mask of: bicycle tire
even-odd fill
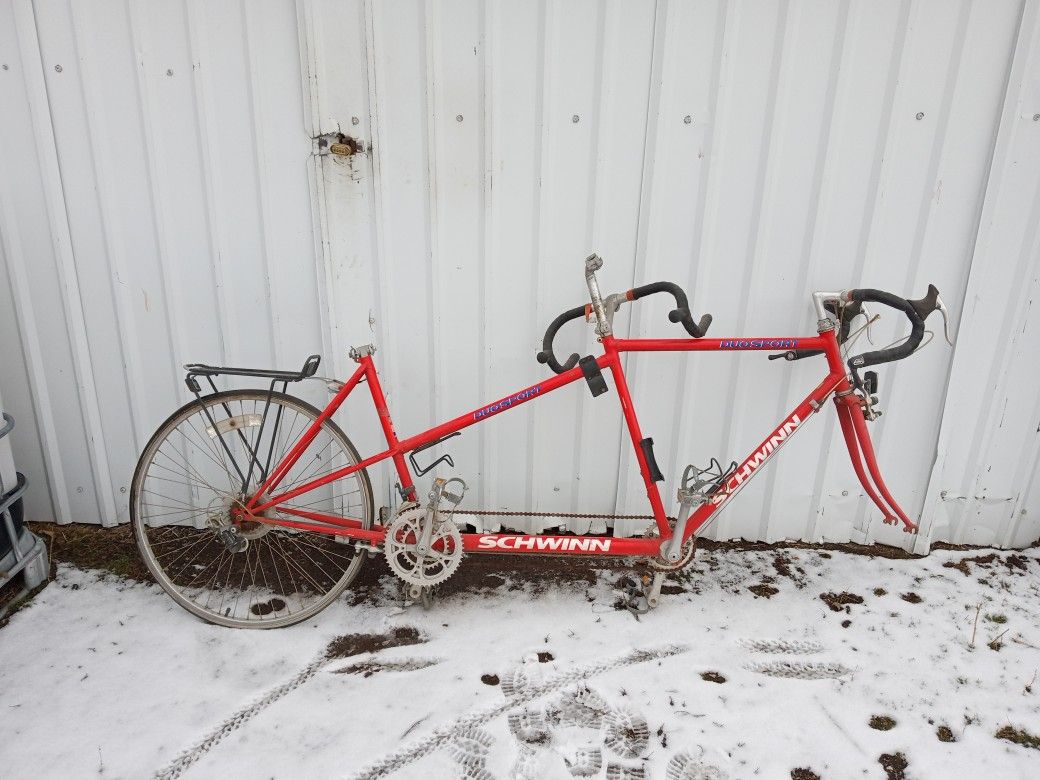
[[[248,493],[237,480],[242,472],[229,469],[237,460],[229,442],[250,455],[258,474],[250,489],[261,483],[262,469],[256,468],[266,447],[271,446],[267,467],[277,463],[292,444],[297,425],[304,420],[295,441],[322,412],[309,403],[287,394],[258,389],[218,392],[187,403],[169,416],[148,441],[135,470],[130,497],[130,512],[139,551],[153,578],[180,606],[208,622],[234,628],[278,628],[308,619],[332,603],[355,579],[368,553],[346,540],[326,534],[258,523],[240,534],[248,542],[242,551],[233,550],[216,533],[230,526],[230,505]],[[279,492],[320,475],[310,472],[315,461],[331,470],[361,462],[355,446],[339,427],[329,418],[298,461],[278,486]],[[362,469],[326,487],[329,505],[340,510],[327,512],[357,518],[365,529],[371,528],[374,517],[373,493],[367,470]],[[171,545],[178,545],[193,555],[173,571],[178,559],[169,560]],[[278,438],[286,409],[296,414],[281,445]],[[313,510],[312,491],[284,504],[300,503]],[[170,451],[182,454],[184,469],[179,473],[165,462],[176,463]],[[229,489],[213,484],[221,468],[227,473]],[[171,503],[146,505],[142,498],[151,494]],[[189,460],[189,450],[204,454],[197,469]],[[160,486],[175,497],[153,490],[159,483],[174,483],[177,487]],[[212,573],[202,586],[191,584],[210,569]],[[335,442],[340,453],[321,456]],[[214,592],[222,592],[216,606],[211,606]],[[349,506],[340,498],[357,494]],[[243,592],[248,596],[244,609],[240,609]],[[183,473],[183,484],[170,478]],[[167,551],[157,552],[157,544],[166,545]],[[274,448],[279,447],[279,459],[273,459]],[[319,449],[324,435],[329,443]],[[225,597],[235,595],[230,607]],[[343,492],[352,483],[356,490]],[[169,522],[155,522],[165,515]]]

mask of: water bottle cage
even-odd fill
[[[684,471],[679,492],[679,500],[696,497],[705,500],[720,490],[729,478],[736,470],[738,463],[734,461],[724,469],[718,459],[712,458],[708,467],[702,469],[692,464],[688,465]]]

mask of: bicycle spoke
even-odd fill
[[[186,419],[187,429],[178,428],[177,432],[181,435],[186,443],[196,448],[209,460],[224,471],[231,482],[235,478],[227,464],[226,455],[223,447],[217,447],[214,443],[216,437],[211,437],[198,429],[191,418]],[[188,437],[189,430],[192,434],[197,443],[193,443],[192,439]],[[213,457],[211,450],[216,453],[219,459]],[[217,437],[221,436],[218,431]]]
[[[323,587],[313,577],[303,565],[297,560],[281,551],[283,555],[286,565],[291,569],[296,569],[307,581],[313,585],[316,590],[321,591]],[[315,566],[322,575],[329,576],[327,572],[315,563],[310,556],[306,556],[311,563]]]
[[[334,500],[338,497],[324,497],[308,503],[298,503],[294,500],[290,501],[283,505],[279,504],[277,508],[284,506],[295,509],[305,509],[317,506]],[[350,495],[356,493],[361,493],[360,489],[354,490],[342,495]]]
[[[320,459],[321,454],[333,444],[333,440],[330,438],[329,443],[325,445],[322,449],[315,453],[307,463],[307,470],[303,473],[297,476],[295,480],[287,484],[284,483],[279,486],[282,491],[287,491],[308,479],[311,473],[310,466],[312,462],[316,461],[319,468],[322,462]],[[295,469],[300,466],[299,460],[294,466]]]

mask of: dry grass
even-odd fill
[[[1000,729],[995,733],[995,738],[1006,740],[1022,746],[1033,749],[1040,750],[1040,736],[1031,733],[1023,729],[1016,728],[1010,725],[1006,725]]]

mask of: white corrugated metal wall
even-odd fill
[[[25,420],[17,454],[35,475],[31,516],[104,523],[127,520],[126,489],[137,453],[153,428],[186,397],[179,365],[191,361],[295,367],[312,350],[324,354],[327,373],[345,374],[348,345],[373,341],[399,433],[409,434],[544,377],[533,357],[549,319],[585,299],[581,260],[592,249],[606,257],[601,283],[610,291],[664,278],[688,287],[694,312],[714,314],[713,335],[804,335],[814,330],[808,290],[870,285],[918,297],[934,281],[956,313],[968,292],[959,350],[936,343],[907,363],[881,370],[885,416],[873,429],[889,484],[911,515],[923,514],[933,538],[1020,544],[1038,535],[1037,409],[1028,388],[1038,371],[1026,339],[1012,337],[1037,316],[1029,306],[1037,270],[1037,18],[1036,0],[896,2],[477,2],[246,2],[6,0],[0,4],[0,280],[0,381],[10,409]],[[645,500],[612,396],[593,399],[578,385],[466,432],[449,447],[477,507],[552,511],[643,512]],[[742,457],[816,381],[821,369],[814,361],[779,365],[754,355],[630,356],[628,370],[644,432],[654,437],[668,495],[686,462]],[[903,540],[873,522],[832,420],[815,420],[723,516],[713,533],[722,537]],[[677,335],[663,303],[651,301],[618,315],[616,330],[633,335]],[[378,430],[360,394],[341,420],[363,450],[378,447]],[[366,151],[350,158],[315,155],[314,136],[338,130],[362,141]],[[559,351],[592,350],[592,332],[572,325]],[[895,338],[898,318],[887,316],[876,330],[879,344]],[[1013,501],[954,502],[981,491]],[[996,361],[984,373],[976,352]]]
[[[1040,93],[1040,8],[1031,3],[1023,16],[996,143],[964,304],[964,317],[952,369],[935,462],[922,519],[926,537],[1010,547],[1025,546],[1037,539],[1040,510],[1040,480],[1036,479],[1040,457],[1040,394],[1036,393],[1040,370],[1040,313],[1032,304],[1040,291]]]

